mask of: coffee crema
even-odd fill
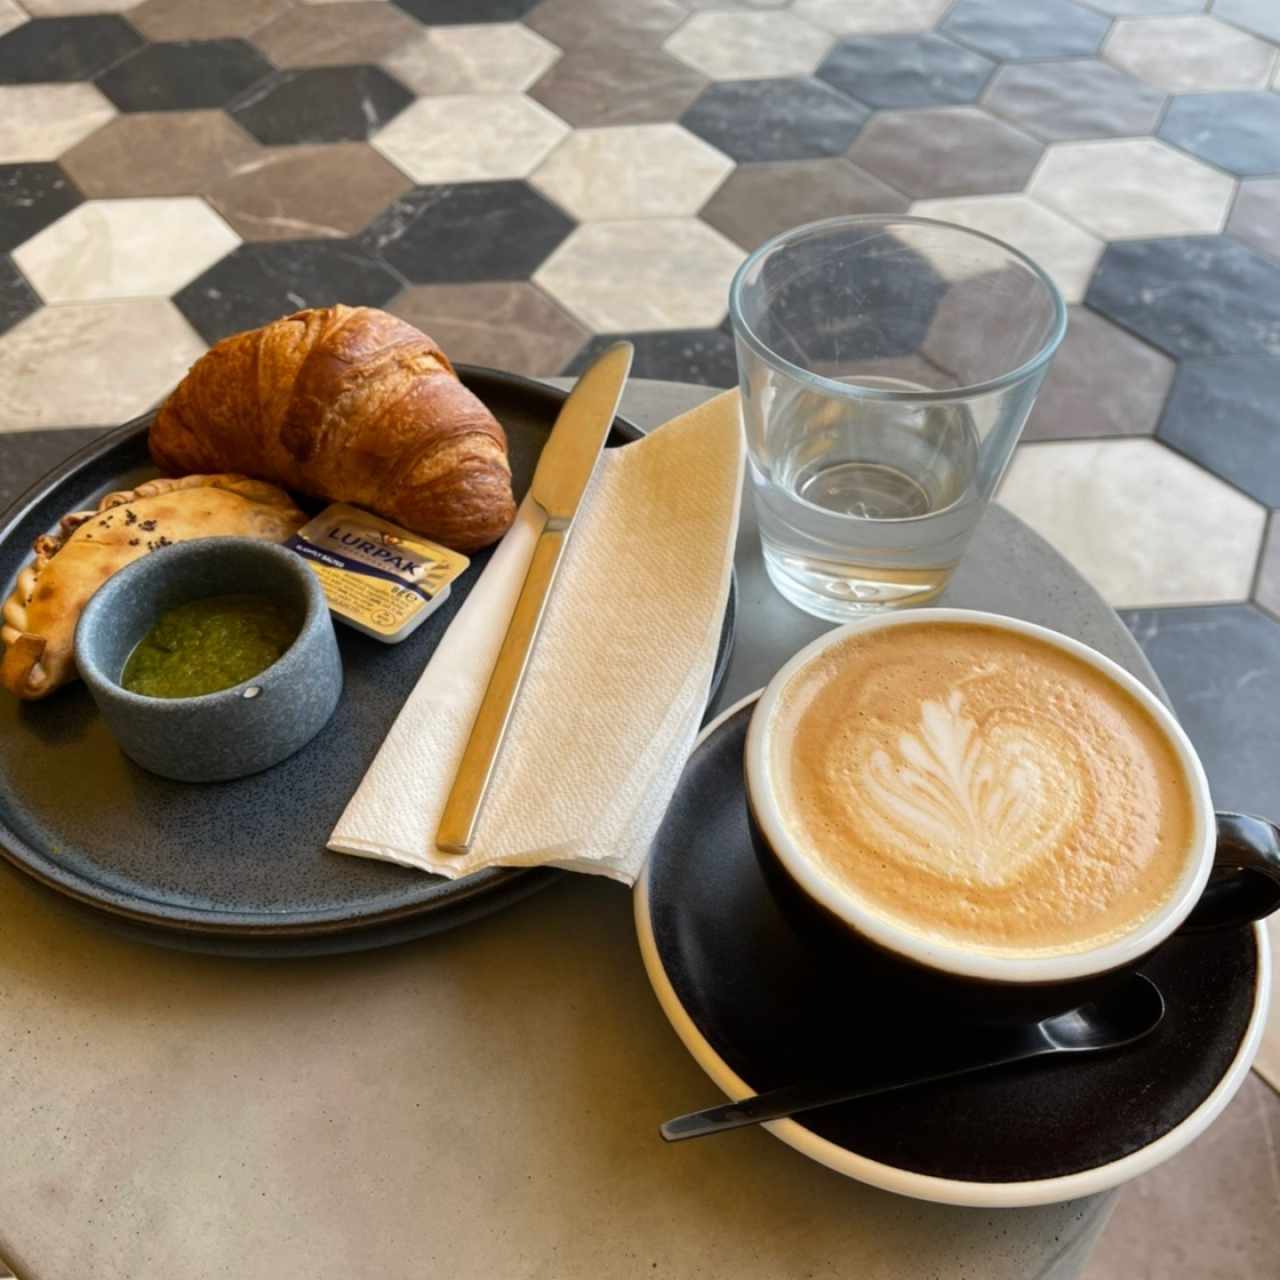
[[[1133,696],[1095,667],[1036,637],[971,623],[920,622],[852,634],[791,676],[775,707],[767,748],[785,825],[816,868],[870,909],[909,931],[967,947],[1026,956],[1093,950],[1138,926],[1169,900],[1191,857],[1195,823],[1190,781],[1176,750],[1154,718]]]

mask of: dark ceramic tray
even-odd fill
[[[1190,935],[1169,942],[1142,966],[1167,998],[1166,1020],[1152,1037],[1126,1050],[1086,1060],[1028,1063],[890,1095],[825,1108],[768,1126],[774,1135],[809,1156],[847,1175],[900,1194],[955,1204],[1003,1208],[1063,1201],[1113,1187],[1172,1156],[1207,1127],[1242,1084],[1260,1040],[1267,1008],[1270,963],[1262,925],[1231,932]],[[754,696],[728,711],[702,735],[679,783],[636,893],[636,924],[647,971],[665,1012],[690,1052],[720,1088],[733,1097],[819,1076],[836,1060],[845,1062],[852,1083],[864,1067],[877,1079],[876,1054],[889,1047],[896,1010],[885,1010],[856,970],[834,974],[781,914],[763,879],[749,840],[741,763]],[[671,1115],[714,1103],[706,1096],[667,1099]]]
[[[453,586],[450,599],[415,634],[398,646],[385,646],[342,625],[337,628],[345,671],[345,691],[331,724],[301,752],[262,774],[228,783],[193,785],[170,782],[145,772],[122,755],[79,682],[34,705],[0,695],[0,856],[111,927],[168,945],[245,955],[304,954],[380,946],[452,927],[534,892],[561,874],[551,869],[492,869],[453,881],[392,865],[328,852],[325,840],[442,635],[489,557],[485,551]],[[36,535],[54,528],[62,514],[92,506],[101,495],[156,474],[146,454],[147,415],[94,441],[33,487],[0,520],[0,589],[7,595]],[[522,495],[566,393],[516,376],[463,366],[459,374],[500,419],[508,434],[517,499]],[[732,587],[710,697],[715,703],[732,646],[735,594]],[[639,429],[619,416],[607,443],[617,446],[640,437]]]

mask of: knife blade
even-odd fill
[[[530,563],[436,831],[436,846],[447,853],[466,853],[473,843],[476,825],[545,610],[546,604],[577,512],[614,418],[635,352],[628,341],[612,344],[583,374],[564,403],[535,470],[530,492],[542,521]]]

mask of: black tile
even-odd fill
[[[5,252],[18,246],[81,202],[83,196],[58,165],[50,163],[24,163],[0,166],[0,252]]]
[[[0,37],[0,84],[10,84],[75,81],[91,78],[143,44],[141,36],[118,15],[96,15],[32,20]]]
[[[1191,360],[1180,363],[1158,433],[1158,437],[1268,506],[1280,507],[1280,380],[1280,358],[1256,357],[1232,357],[1215,360]]]
[[[537,4],[540,0],[392,0],[396,6],[428,25],[442,25],[518,21]]]
[[[174,302],[205,340],[211,343],[232,333],[251,328],[302,308],[337,304],[381,306],[399,291],[402,283],[391,271],[352,242],[340,240],[302,240],[243,244],[175,295]]]
[[[969,103],[977,99],[996,67],[992,61],[935,34],[873,36],[841,41],[820,66],[816,75],[850,96],[873,107],[914,107]]]
[[[72,454],[113,427],[62,428],[9,432],[0,432],[0,511],[4,510],[29,487]]]
[[[270,74],[273,68],[255,48],[238,38],[213,40],[158,43],[139,50],[98,78],[98,87],[121,111],[154,111],[221,108]]]
[[[283,72],[263,83],[231,106],[231,115],[263,144],[311,143],[364,140],[405,108],[414,96],[379,67],[354,65],[314,68]]]
[[[8,255],[0,255],[0,333],[3,333],[40,308],[41,301]]]
[[[844,153],[869,115],[868,109],[821,83],[807,78],[781,78],[722,82],[708,87],[679,120],[685,127],[740,162],[753,162],[813,158]]]
[[[522,181],[495,181],[418,187],[396,201],[359,238],[368,251],[379,254],[409,280],[418,284],[527,279],[576,225],[573,220]]]
[[[1175,97],[1170,104],[1157,136],[1202,159],[1240,176],[1252,177],[1280,172],[1280,93],[1254,92],[1198,94]]]
[[[1221,809],[1245,811],[1274,817],[1280,814],[1280,717],[1280,623],[1250,605],[1230,605],[1195,608],[1130,611],[1122,614],[1169,693],[1173,706],[1206,768],[1215,805]]]
[[[1093,54],[1097,51],[1110,25],[1110,19],[1097,12],[1065,0],[958,0],[939,29],[955,39],[997,59],[1011,61],[1026,58],[1058,58]]]
[[[1112,243],[1105,250],[1085,298],[1088,305],[1175,356],[1196,358],[1235,355],[1280,356],[1280,266],[1226,236],[1176,238]]]
[[[693,383],[720,388],[736,387],[738,379],[733,339],[721,329],[646,332],[631,334],[598,335],[590,340],[562,371],[569,375],[579,374],[611,343],[624,338],[636,346],[631,376]]]

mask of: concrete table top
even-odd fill
[[[656,1124],[673,1113],[716,1100],[715,1090],[677,1042],[646,983],[634,936],[629,895],[616,884],[577,876],[503,913],[445,935],[383,951],[310,961],[238,961],[156,950],[94,929],[0,866],[0,1252],[24,1280],[312,1280],[328,1274],[399,1280],[431,1276],[512,1280],[621,1280],[625,1277],[852,1277],[869,1280],[972,1276],[990,1280],[1078,1276],[1111,1208],[1110,1195],[1038,1209],[987,1212],[917,1203],[859,1185],[812,1163],[757,1129],[672,1149],[658,1141]],[[990,510],[943,601],[1038,620],[1087,641],[1153,684],[1155,678],[1119,619],[1059,556],[1006,512]],[[788,655],[825,627],[787,605],[766,582],[748,503],[738,550],[740,630],[724,704],[759,686]],[[703,388],[636,382],[623,411],[650,427],[710,394]]]

